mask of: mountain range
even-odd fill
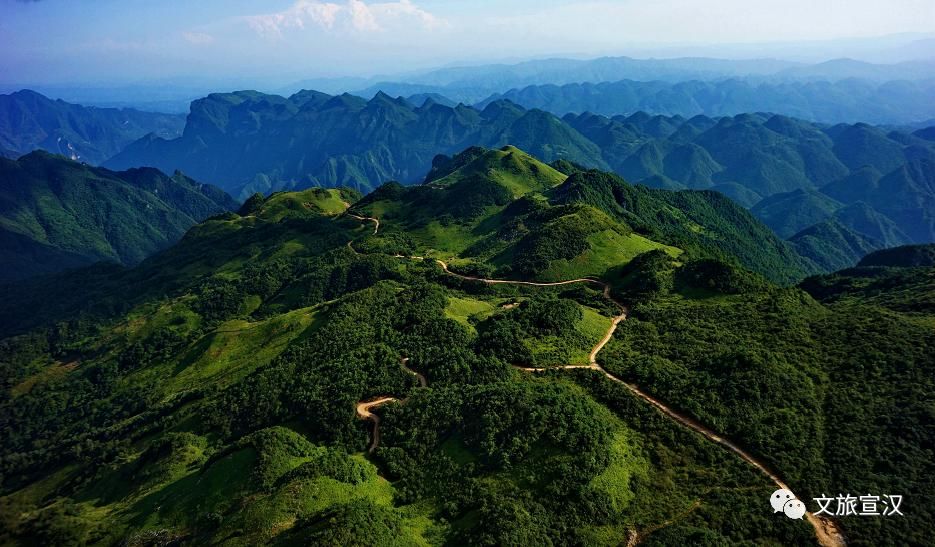
[[[773,84],[820,81],[833,83],[849,79],[862,80],[866,85],[903,81],[920,82],[935,79],[935,65],[929,60],[904,61],[890,64],[878,64],[847,58],[833,59],[817,63],[803,63],[767,58],[737,60],[699,57],[640,59],[628,57],[604,57],[595,59],[572,59],[558,58],[526,61],[513,64],[498,64],[441,68],[418,74],[359,83],[360,87],[347,89],[354,82],[338,81],[328,89],[332,91],[344,90],[368,98],[381,91],[389,94],[406,96],[417,93],[438,93],[460,102],[472,103],[480,101],[493,94],[530,86],[616,82],[622,80],[677,83],[695,80],[711,82],[734,79]],[[287,92],[303,87],[329,86],[328,81],[312,80],[293,84]]]
[[[828,271],[852,265],[867,252],[890,246],[935,241],[935,184],[932,180],[935,145],[931,127],[908,132],[861,124],[824,125],[773,114],[741,114],[733,117],[634,115],[609,117],[588,113],[557,116],[538,109],[528,110],[504,99],[487,103],[483,109],[439,103],[436,96],[422,96],[420,107],[405,99],[380,94],[368,101],[350,95],[332,96],[306,90],[289,98],[250,92],[211,95],[193,103],[182,136],[169,140],[152,133],[128,145],[105,164],[116,171],[149,165],[169,174],[179,169],[196,179],[215,183],[242,200],[253,194],[318,186],[348,186],[366,193],[385,181],[420,182],[438,154],[452,154],[474,144],[497,147],[514,142],[544,161],[564,160],[583,167],[612,170],[629,181],[666,189],[709,189],[722,192],[753,211],[815,267]],[[93,126],[101,110],[47,100],[23,91],[16,99],[32,98],[37,119],[55,119],[63,108],[73,113],[67,118],[74,127]],[[120,139],[121,132],[109,126],[93,131],[96,140],[88,145],[101,150]],[[0,154],[14,158],[20,154],[8,150]]]
[[[558,117],[538,109],[527,110],[507,100],[493,101],[480,110],[462,105],[446,106],[428,97],[421,106],[380,93],[369,101],[348,95],[332,96],[306,91],[287,98],[249,92],[213,95],[194,103],[183,136],[173,141],[149,136],[129,146],[105,165],[118,169],[146,164],[170,173],[178,168],[200,180],[212,181],[242,200],[253,193],[316,186],[350,186],[366,193],[387,179],[416,184],[437,154],[451,154],[473,144],[496,147],[512,143],[545,161],[564,159],[587,168],[610,169],[632,182],[668,189],[709,189],[722,192],[753,211],[786,239],[823,221],[836,220],[837,226],[813,230],[803,252],[814,259],[822,236],[853,242],[845,260],[819,261],[831,269],[850,265],[869,250],[895,245],[935,241],[935,190],[931,178],[935,144],[928,128],[910,132],[888,130],[862,123],[827,126],[779,115],[743,114],[728,118],[634,115],[608,117],[588,113]]]
[[[861,123],[824,126],[778,115],[747,114],[717,119],[698,116],[692,118],[653,116],[641,113],[628,116],[567,115],[562,119],[600,147],[606,162],[628,180],[662,188],[705,188],[719,191],[749,207],[783,237],[791,237],[815,224],[832,219],[855,233],[847,239],[864,241],[847,255],[854,260],[861,258],[869,243],[872,248],[935,241],[933,218],[935,194],[931,178],[935,147],[924,129],[911,133],[886,130]],[[835,261],[834,268],[851,265]]]
[[[423,185],[382,184],[366,197],[350,189],[314,189],[251,196],[239,209],[198,223],[177,243],[130,268],[104,264],[5,286],[0,312],[0,542],[6,545],[259,545],[559,545],[823,544],[840,534],[853,544],[923,545],[933,534],[931,396],[935,385],[932,251],[924,247],[871,254],[861,266],[789,285],[808,265],[748,211],[716,191],[652,189],[563,161],[548,165],[509,145],[499,149],[472,148],[434,160]],[[773,514],[767,501],[781,483],[806,501],[829,492],[895,492],[916,503],[900,517],[796,519]],[[70,169],[116,176],[69,161]]]
[[[738,79],[726,79],[711,81],[602,81],[598,83],[578,82],[561,85],[550,84],[530,86],[494,94],[476,105],[480,108],[493,101],[506,99],[525,107],[542,109],[559,115],[589,112],[606,115],[629,114],[640,111],[670,116],[677,115],[689,118],[699,114],[711,117],[730,116],[748,112],[770,112],[807,120],[827,123],[858,122],[889,124],[911,123],[932,118],[935,114],[935,79],[916,81],[881,81],[849,78],[833,81],[754,81]]]
[[[178,168],[199,180],[211,181],[241,199],[255,193],[314,186],[350,186],[365,192],[390,179],[410,183],[420,181],[436,154],[457,152],[473,145],[497,147],[513,143],[547,161],[564,158],[595,167],[606,167],[598,148],[558,118],[543,111],[527,110],[507,102],[497,102],[480,111],[460,104],[453,108],[430,102],[417,107],[403,99],[380,94],[368,101],[351,95],[331,96],[312,91],[301,92],[288,98],[248,91],[226,94],[214,94],[193,103],[182,137],[170,140],[151,135],[137,141],[104,164],[116,169],[146,165],[170,172]]]
[[[170,177],[154,169],[146,168],[117,172],[96,168],[41,151],[35,151],[16,160],[0,159],[0,260],[5,266],[0,272],[0,281],[6,282],[83,266],[100,261],[132,265],[178,241],[189,228],[208,217],[237,208],[238,204],[220,189],[198,183],[178,173]]]
[[[150,133],[169,138],[179,136],[184,125],[184,116],[146,112],[130,109],[101,108],[89,107],[53,100],[31,90],[24,90],[8,95],[0,95],[0,155],[13,158],[40,149],[92,164],[99,164],[117,153],[130,143]]]

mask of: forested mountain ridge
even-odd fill
[[[871,303],[876,306],[904,314],[924,324],[930,324],[932,316],[935,312],[935,244],[905,246],[882,250],[866,255],[856,266],[832,273],[808,278],[801,283],[802,287],[818,300],[827,303],[852,304],[856,302]]]
[[[0,334],[41,324],[45,315],[36,309],[50,307],[52,316],[77,318],[85,314],[113,313],[142,297],[195,286],[204,270],[173,266],[197,258],[216,263],[215,254],[256,252],[254,238],[264,238],[263,246],[280,246],[287,255],[299,244],[316,248],[331,238],[346,241],[339,230],[323,240],[319,230],[333,230],[334,222],[319,223],[319,217],[341,213],[350,202],[355,216],[382,218],[378,250],[396,254],[417,250],[444,258],[457,271],[486,271],[509,277],[520,275],[546,281],[572,276],[607,276],[636,256],[654,248],[685,257],[717,257],[750,268],[777,281],[788,282],[816,272],[750,214],[725,197],[713,192],[674,192],[631,186],[614,175],[592,171],[567,176],[514,147],[491,151],[474,147],[452,158],[436,158],[437,169],[426,185],[407,187],[389,182],[362,199],[354,190],[319,189],[251,197],[239,210],[242,222],[208,222],[191,229],[181,243],[129,270],[98,268],[85,272],[94,288],[79,292],[69,283],[53,279],[36,281],[32,289],[17,291],[26,299],[11,298],[0,314]],[[364,248],[371,244],[365,237],[354,245]]]
[[[52,100],[28,89],[7,95],[0,95],[0,156],[14,158],[39,149],[97,165],[117,153],[130,143],[150,133],[169,138],[180,135],[184,124],[184,117],[180,115],[144,112],[131,109],[99,108],[72,104],[59,100]]]
[[[385,185],[356,204],[351,210],[405,227],[410,237],[419,237],[420,243],[475,262],[479,259],[496,267],[501,277],[520,271],[523,276],[553,280],[574,272],[581,275],[606,275],[605,269],[653,248],[655,242],[688,251],[693,256],[718,256],[738,263],[780,282],[791,282],[813,269],[749,213],[724,196],[713,192],[676,192],[631,185],[614,175],[597,171],[579,171],[566,176],[512,146],[497,151],[472,148],[453,158],[436,158],[436,168],[423,185],[405,188],[395,184]],[[543,239],[536,229],[545,229],[552,237]],[[551,217],[565,210],[570,216]],[[562,238],[557,246],[551,239]]]
[[[137,169],[121,172],[92,167],[38,150],[15,160],[0,159],[0,255],[5,266],[0,274],[0,281],[9,281],[85,265],[102,260],[132,265],[178,241],[189,228],[208,217],[237,207],[237,203],[219,188],[198,183],[178,173],[170,177],[154,169]]]
[[[534,85],[492,95],[476,105],[480,108],[495,100],[509,100],[526,108],[537,108],[560,115],[590,112],[607,116],[624,115],[642,111],[655,115],[692,117],[698,115],[713,117],[732,116],[748,112],[770,112],[811,121],[828,123],[863,122],[886,124],[912,123],[932,118],[935,113],[935,84],[931,81],[897,81],[879,82],[857,79],[806,81],[753,81],[741,79],[724,79],[713,81],[636,81],[631,80],[571,83],[563,85]]]
[[[606,117],[589,114],[564,116],[564,120],[599,146],[611,167],[629,180],[663,188],[702,188],[720,191],[748,207],[782,236],[789,237],[815,224],[833,219],[860,235],[877,241],[877,248],[914,242],[923,243],[935,240],[935,189],[932,179],[935,151],[934,143],[915,134],[888,131],[865,124],[822,126],[778,115],[747,114],[717,119],[700,116],[691,118],[654,116],[638,113],[631,116]]]
[[[732,184],[754,193],[752,201],[743,193],[733,197],[748,206],[775,194],[800,189],[828,189],[834,198],[849,204],[874,191],[880,179],[913,162],[930,161],[935,154],[933,142],[908,134],[885,130],[865,124],[823,126],[788,117],[764,113],[746,114],[715,119],[703,116],[693,118],[653,116],[643,113],[610,118],[586,113],[581,115],[567,115],[563,119],[601,148],[604,158],[617,173],[634,182],[646,181],[678,187],[723,189],[730,196]],[[861,181],[852,181],[849,177],[862,177]],[[853,194],[846,193],[846,188],[853,188]]]
[[[636,538],[648,544],[815,543],[815,532],[808,523],[775,515],[765,500],[776,487],[760,471],[591,369],[559,370],[562,365],[587,365],[596,347],[601,366],[747,450],[780,476],[804,499],[826,492],[898,491],[919,503],[901,519],[842,518],[837,521],[850,542],[922,544],[931,533],[931,443],[925,394],[933,387],[933,335],[924,318],[860,300],[820,303],[799,288],[782,288],[743,268],[727,247],[711,248],[759,224],[749,213],[715,192],[666,192],[628,185],[613,175],[591,171],[558,171],[514,147],[441,158],[424,186],[384,185],[364,199],[350,189],[319,189],[251,197],[238,212],[214,217],[192,228],[179,243],[131,268],[99,266],[16,285],[0,306],[0,542],[16,545],[130,544],[495,544],[618,545]],[[468,276],[554,282],[594,277],[609,285],[611,300],[593,283],[541,286],[473,281]],[[359,402],[396,399],[370,411],[380,417],[380,441],[371,455],[371,423],[354,417]],[[889,447],[899,445],[904,467],[888,468]],[[613,301],[627,303],[630,317],[610,329],[621,311]],[[556,370],[536,375],[516,367]]]
[[[913,245],[900,247],[878,251],[864,256],[858,264],[858,266],[880,266],[903,267],[935,267],[935,244],[928,244],[926,245]]]
[[[799,232],[789,239],[799,255],[811,261],[822,271],[831,271],[852,266],[858,262],[864,256],[885,246],[881,241],[864,235],[853,230],[835,219],[820,222]]]

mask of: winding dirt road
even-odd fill
[[[482,282],[489,284],[507,284],[544,287],[565,285],[576,283],[589,283],[603,286],[603,295],[619,308],[621,313],[614,317],[611,325],[605,335],[592,349],[589,356],[590,365],[569,365],[547,369],[539,368],[516,367],[526,372],[537,373],[553,369],[587,369],[596,370],[612,381],[623,385],[638,397],[649,403],[671,419],[729,450],[764,474],[781,489],[792,489],[764,464],[734,443],[693,419],[679,413],[634,385],[626,382],[604,369],[597,361],[597,355],[612,338],[619,324],[627,319],[629,310],[626,306],[612,297],[609,284],[590,278],[581,278],[558,282],[535,282],[487,279],[459,274],[450,271],[443,260],[435,260],[446,273],[458,278]],[[843,547],[846,543],[843,534],[834,521],[807,512],[806,518],[815,530],[817,541],[824,547]],[[423,260],[423,257],[409,257]]]
[[[380,222],[379,219],[371,217],[366,217],[360,216],[350,213],[345,213],[350,217],[363,222],[374,222],[374,235],[378,234],[380,226]]]
[[[373,429],[370,446],[368,448],[368,453],[372,453],[379,446],[380,436],[380,417],[370,410],[388,403],[398,401],[393,397],[383,397],[369,401],[362,401],[357,404],[356,409],[357,415],[362,419],[373,422]]]
[[[539,373],[549,370],[589,369],[598,371],[612,381],[623,385],[635,395],[653,406],[669,418],[727,449],[758,470],[781,489],[792,489],[764,464],[734,443],[693,419],[676,411],[657,399],[643,391],[637,386],[626,382],[604,369],[597,361],[597,356],[611,339],[619,324],[627,319],[629,308],[612,297],[610,284],[591,278],[579,278],[571,280],[555,282],[537,282],[490,279],[464,275],[450,271],[446,262],[434,259],[447,274],[461,279],[482,282],[488,284],[502,284],[543,287],[559,286],[580,283],[590,283],[603,287],[603,295],[619,308],[620,314],[614,317],[611,325],[605,335],[591,350],[588,365],[570,365],[558,367],[540,368],[516,367],[520,370],[532,373]],[[822,547],[842,547],[846,545],[844,534],[834,521],[826,517],[806,513],[806,519],[813,526],[817,540]],[[363,411],[374,421],[374,441],[371,446],[371,452],[378,445],[379,437],[378,427],[379,419],[368,410],[395,399],[387,398],[358,405],[358,414],[364,416]],[[396,255],[397,258],[406,258],[425,261],[426,257]],[[351,215],[361,220],[374,221],[379,229],[379,220]],[[412,373],[420,376],[420,381],[424,382],[424,378],[407,368]],[[639,535],[633,534],[631,542]]]
[[[408,368],[408,363],[410,359],[407,357],[400,359],[401,364],[406,371],[410,374],[416,377],[419,382],[420,387],[427,387],[427,380],[425,376],[418,372]]]
[[[356,414],[361,419],[369,421],[373,424],[373,430],[371,438],[371,442],[368,448],[368,453],[373,453],[379,445],[380,439],[380,417],[371,411],[380,406],[393,402],[398,402],[405,403],[408,398],[404,399],[399,399],[390,396],[386,396],[366,401],[361,401],[356,404]],[[421,387],[427,387],[427,380],[425,376],[418,372],[408,368],[409,357],[400,358],[400,364],[407,373],[416,377]]]

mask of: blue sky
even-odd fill
[[[0,0],[0,77],[4,82],[39,83],[94,81],[123,82],[198,77],[206,79],[266,78],[279,81],[326,76],[387,74],[436,66],[562,55],[582,57],[667,51],[690,52],[732,51],[712,49],[717,44],[795,42],[915,32],[935,33],[935,2],[928,0],[605,0],[580,1],[554,0],[276,0],[259,2],[243,0]]]

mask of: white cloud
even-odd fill
[[[281,36],[283,30],[291,28],[304,29],[308,21],[324,28],[332,28],[339,13],[343,8],[339,4],[306,0],[299,0],[291,7],[281,12],[251,16],[245,18],[248,24],[257,32],[263,35],[270,35]]]
[[[374,12],[361,0],[349,0],[347,8],[352,26],[357,30],[362,31],[377,31],[382,28],[377,22]]]
[[[409,0],[401,0],[396,2],[376,3],[370,5],[370,10],[378,20],[387,21],[395,20],[400,21],[406,19],[414,21],[426,29],[434,29],[449,26],[446,20],[437,17],[431,13],[418,7]],[[363,2],[356,0],[351,0],[357,3],[363,4]]]
[[[389,2],[376,2],[368,3],[361,0],[348,0],[345,4],[340,4],[315,0],[297,0],[290,8],[279,12],[249,16],[243,18],[252,29],[263,36],[282,37],[285,30],[294,29],[303,30],[311,26],[326,30],[344,29],[367,33],[393,29],[410,29],[429,30],[446,26],[446,22],[414,4],[411,0],[400,0]]]

